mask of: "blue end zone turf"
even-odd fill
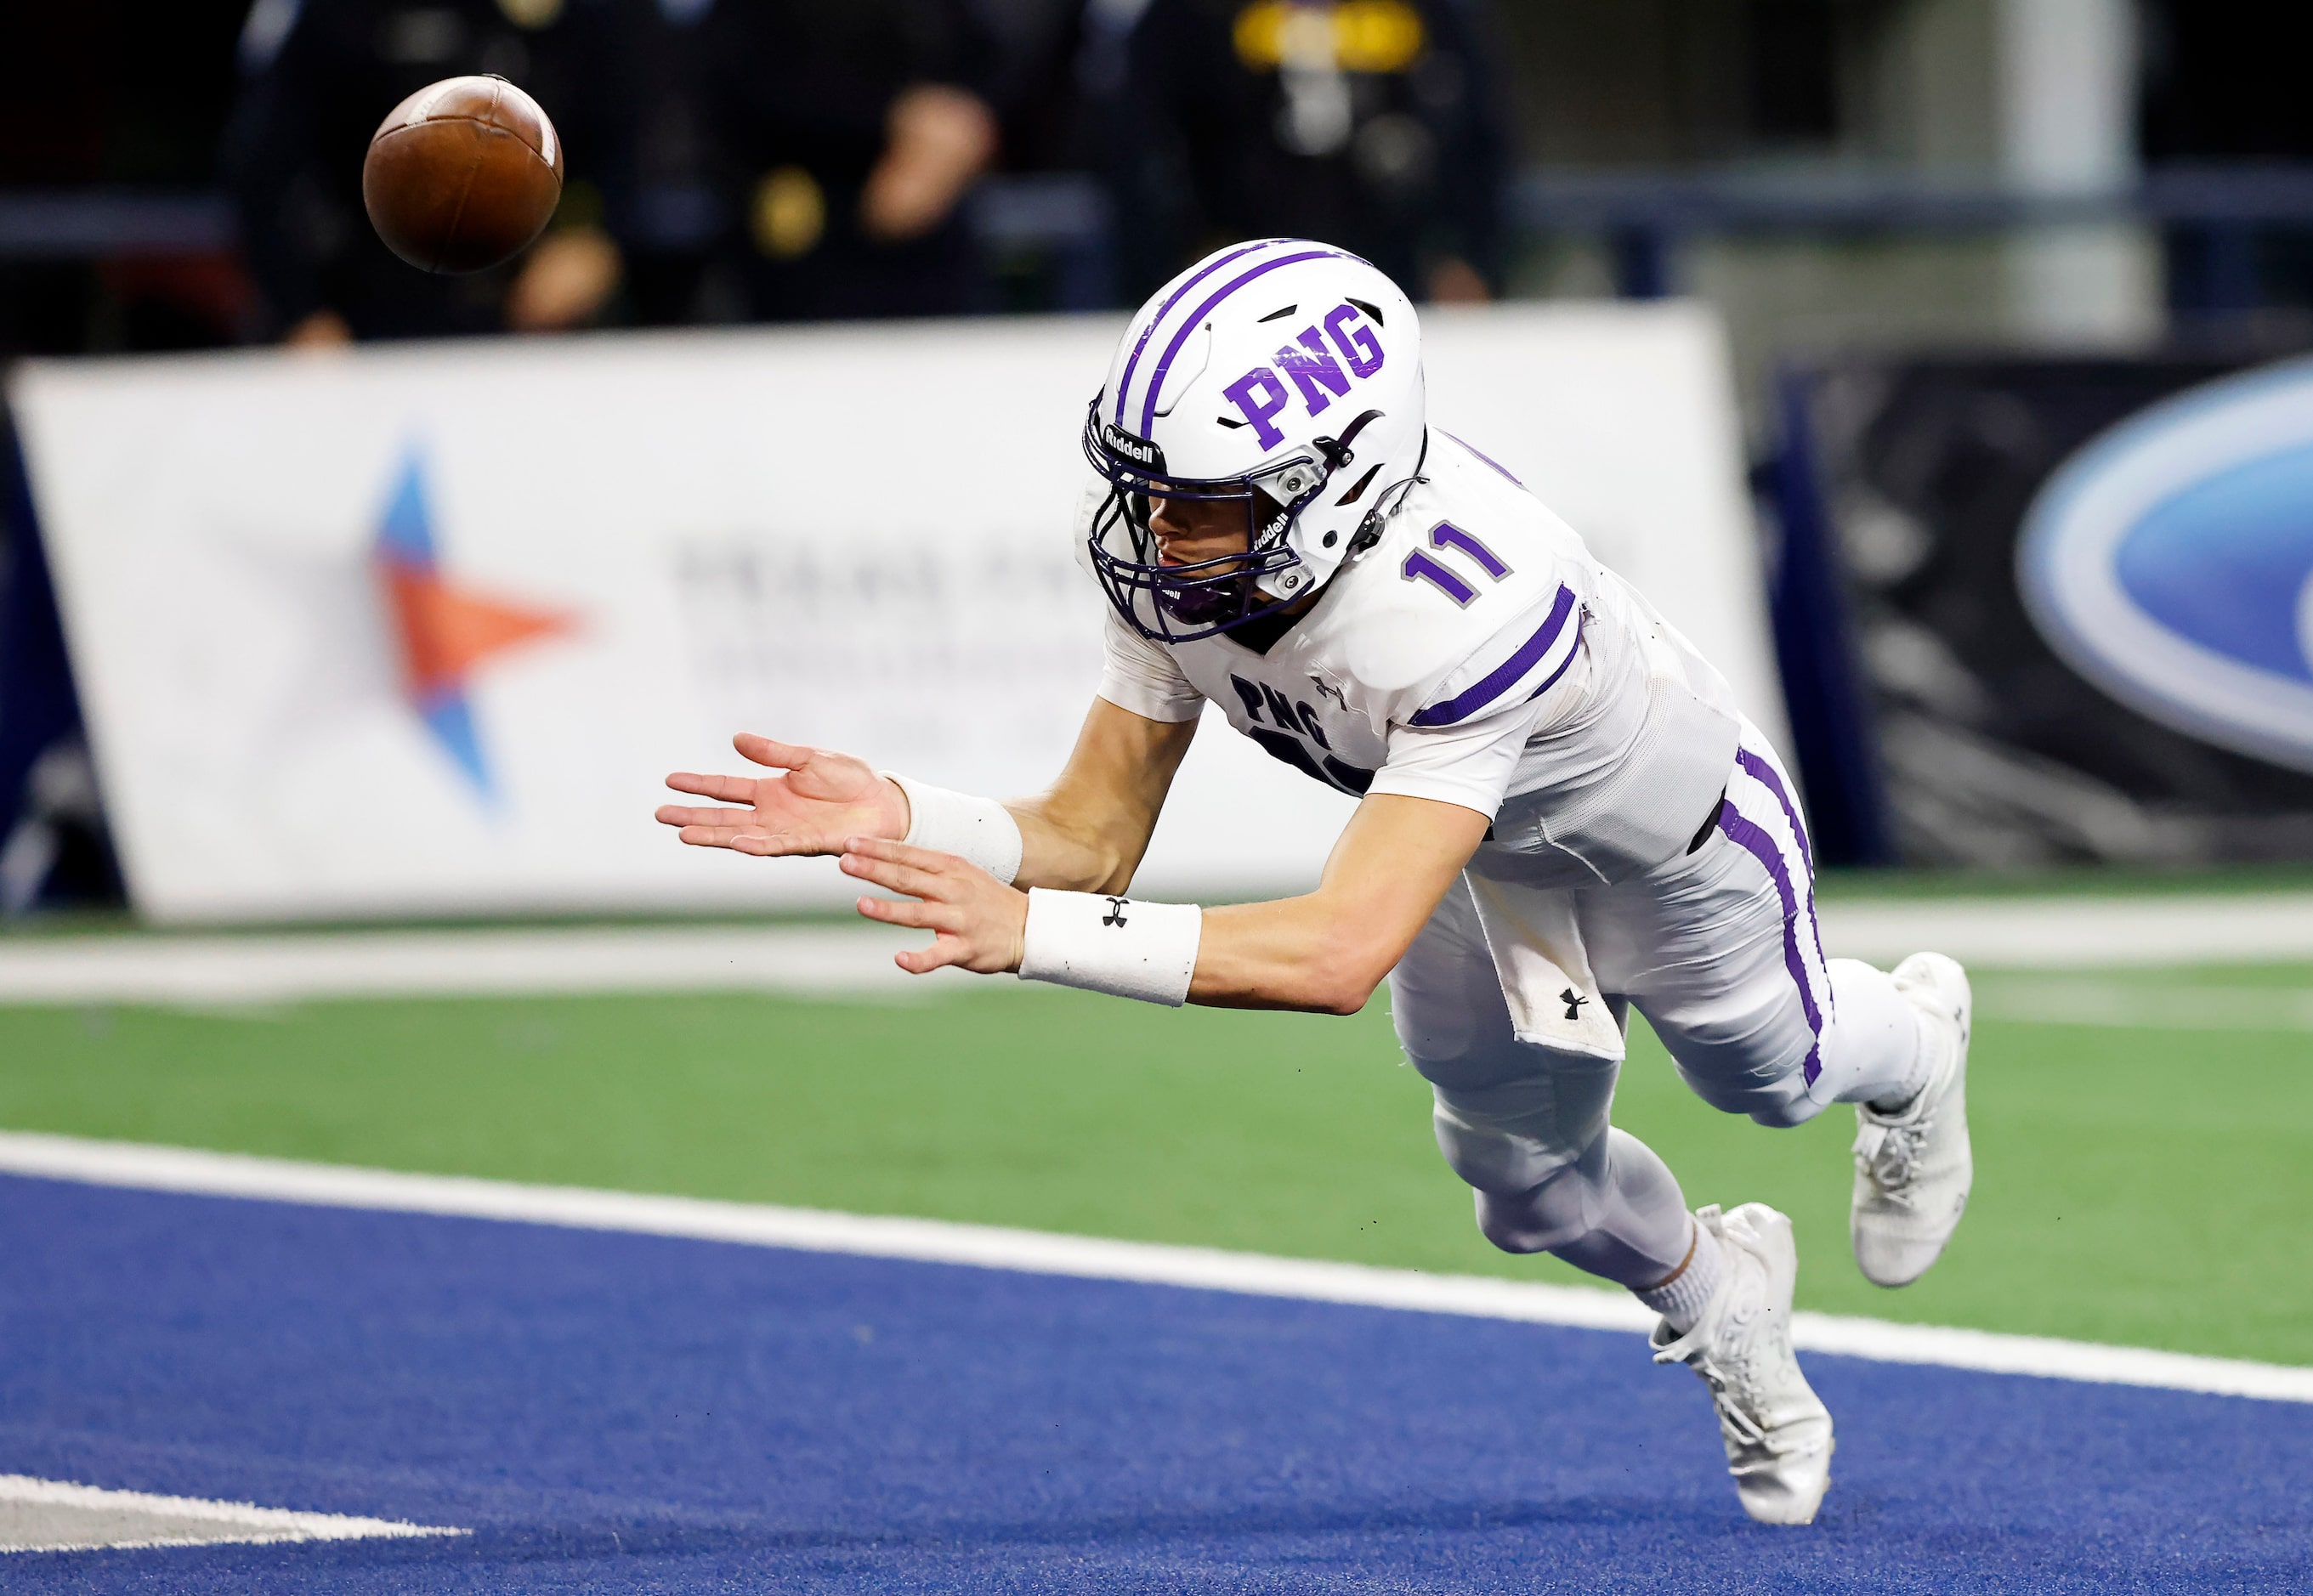
[[[461,1539],[26,1555],[0,1560],[10,1592],[1368,1591],[2272,1592],[2313,1586],[2313,1407],[1810,1357],[1807,1365],[1841,1425],[1832,1498],[1812,1530],[1767,1530],[1741,1518],[1699,1381],[1651,1365],[1633,1336],[631,1235],[151,1194],[0,1177],[0,1473],[473,1529]],[[1847,1267],[1817,1245],[1811,1267]]]

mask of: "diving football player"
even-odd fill
[[[1964,1103],[1971,996],[1957,963],[1922,952],[1888,973],[1824,954],[1814,912],[1811,848],[1795,784],[1716,671],[1541,502],[1474,447],[1427,425],[1417,311],[1378,270],[1324,243],[1271,239],[1220,250],[1168,284],[1131,320],[1086,419],[1078,548],[1108,601],[1105,673],[1071,757],[1049,791],[1003,803],[878,771],[852,755],[742,735],[735,746],[769,776],[673,775],[674,790],[735,808],[667,804],[658,813],[688,843],[761,855],[840,855],[843,871],[903,899],[862,898],[861,914],[935,934],[902,967],[1005,972],[1156,1002],[1354,1013],[1385,978],[1403,1050],[1433,1087],[1435,1135],[1491,1242],[1515,1254],[1546,1251],[1630,1290],[1657,1315],[1654,1357],[1689,1364],[1709,1385],[1742,1507],[1766,1522],[1810,1522],[1827,1487],[1834,1425],[1793,1356],[1790,1327],[1797,1258],[1789,1220],[1761,1204],[1692,1211],[1665,1162],[1609,1121],[1629,1008],[1644,1014],[1693,1091],[1716,1108],[1782,1127],[1848,1102],[1858,1118],[1851,1233],[1858,1264],[1878,1285],[1906,1285],[1933,1264],[1957,1224],[1973,1174]],[[1278,759],[1360,800],[1311,893],[1211,909],[1131,899],[1129,887],[1206,703]]]

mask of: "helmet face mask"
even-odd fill
[[[1090,409],[1084,438],[1086,458],[1111,485],[1109,495],[1094,518],[1087,546],[1095,574],[1118,611],[1152,639],[1170,643],[1193,642],[1277,610],[1307,597],[1315,587],[1286,535],[1303,509],[1323,492],[1334,469],[1303,454],[1269,464],[1258,477],[1195,481],[1165,475],[1153,446],[1142,444],[1132,452],[1153,457],[1154,466],[1126,457],[1103,436],[1116,430],[1103,425],[1096,398]],[[1152,522],[1156,503],[1184,502],[1243,505],[1246,548],[1193,563],[1167,564]]]
[[[1142,636],[1165,645],[1202,639],[1311,599],[1343,565],[1369,514],[1418,469],[1425,436],[1418,322],[1410,300],[1373,267],[1330,246],[1303,241],[1269,239],[1219,251],[1183,274],[1135,314],[1085,422],[1083,450],[1109,488],[1088,526],[1084,551],[1114,609]],[[1168,564],[1152,521],[1165,504],[1242,504],[1246,544],[1191,563]]]

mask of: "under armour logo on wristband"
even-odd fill
[[[1567,1004],[1565,1018],[1569,1021],[1579,1020],[1581,1008],[1588,1000],[1570,987],[1561,993],[1560,1000]]]
[[[1102,925],[1123,927],[1128,924],[1122,911],[1130,900],[1122,897],[1109,896],[1107,900],[1111,906],[1110,910],[1101,922]]]

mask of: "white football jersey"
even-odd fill
[[[1387,515],[1379,540],[1338,574],[1310,609],[1262,653],[1231,633],[1167,646],[1146,639],[1110,613],[1102,697],[1154,721],[1190,721],[1209,699],[1273,756],[1347,793],[1402,794],[1461,804],[1494,822],[1474,868],[1538,886],[1620,880],[1681,854],[1714,813],[1734,765],[1740,720],[1726,682],[1636,592],[1592,557],[1578,535],[1498,465],[1433,427],[1420,477]]]

